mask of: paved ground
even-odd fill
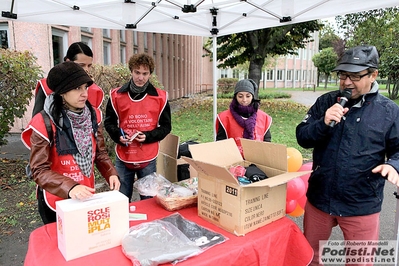
[[[396,208],[397,200],[393,194],[396,190],[395,186],[387,182],[384,193],[386,193],[380,220],[381,223],[380,228],[380,240],[393,240],[396,238],[397,230],[395,226]],[[23,145],[20,139],[20,134],[13,134],[8,137],[9,144],[0,147],[0,158],[19,158],[28,159],[28,150]],[[291,100],[309,106],[313,104],[317,98],[323,92],[303,91],[296,91],[294,92],[289,92],[292,96]],[[343,239],[342,233],[340,232],[339,228],[335,228],[331,237],[331,239],[338,240]],[[302,227],[302,217],[296,218],[290,217],[296,222],[301,229]]]

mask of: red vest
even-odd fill
[[[79,167],[75,161],[72,155],[58,155],[56,149],[55,145],[53,144],[50,149],[50,158],[52,159],[51,170],[58,173],[73,179],[80,184],[85,185],[89,187],[94,188],[95,177],[94,174],[94,161],[95,155],[92,160],[93,165],[90,177],[84,176]],[[33,130],[38,133],[44,138],[49,141],[48,133],[46,129],[45,123],[42,115],[39,113],[32,118],[25,130],[21,133],[21,138],[25,145],[29,150],[31,146],[30,138]],[[43,189],[45,201],[49,208],[55,211],[56,207],[55,202],[63,199],[59,197],[48,192]],[[92,153],[95,154],[96,150],[96,139],[93,133],[92,135]],[[100,110],[96,109],[97,121],[99,125],[101,122],[101,115]],[[54,135],[56,129],[54,124],[51,122],[53,131]],[[53,140],[55,138],[53,135]]]
[[[102,89],[97,85],[94,82],[88,89],[88,100],[91,104],[92,106],[99,109],[104,99],[104,93]],[[43,91],[46,96],[47,96],[53,92],[48,86],[46,80],[46,78],[42,78],[44,79],[39,80],[36,86],[35,91],[35,96],[37,93],[41,87]]]
[[[218,132],[219,128],[218,120],[224,129],[228,138],[234,138],[235,141],[242,155],[243,155],[242,144],[241,146],[240,138],[243,138],[244,128],[239,125],[234,118],[230,111],[231,110],[225,110],[218,115],[216,123],[216,132]],[[261,110],[258,110],[257,113],[256,124],[254,130],[254,140],[263,141],[264,136],[269,129],[272,123],[272,117],[267,114]]]
[[[129,134],[135,129],[139,131],[150,131],[158,127],[159,118],[167,102],[167,92],[160,89],[156,89],[159,96],[154,96],[147,94],[140,100],[135,100],[131,98],[128,92],[118,93],[119,88],[115,88],[110,92],[110,97],[113,108],[118,117],[118,125],[123,131]],[[116,145],[115,150],[117,155],[120,160],[126,163],[138,164],[148,162],[154,159],[158,156],[159,148],[159,142],[147,143],[140,143],[134,140],[130,145],[126,146],[120,145]]]

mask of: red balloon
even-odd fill
[[[303,171],[311,171],[312,169],[313,162],[308,162],[304,164],[303,164],[298,171],[298,172]],[[307,191],[308,187],[308,180],[310,176],[310,172],[309,174],[306,174],[299,177],[303,180],[303,181],[305,185],[305,191]]]
[[[304,195],[300,198],[297,200],[298,205],[301,206],[302,209],[304,209],[306,204],[307,200],[306,194]]]
[[[299,177],[300,178],[301,178],[305,186],[305,192],[307,191],[308,187],[308,180],[310,176],[310,172],[309,174],[306,174]]]
[[[299,168],[298,172],[299,171],[308,171],[312,170],[312,168],[313,162],[308,162],[304,164]]]
[[[295,200],[289,200],[291,201],[286,201],[286,212],[287,214],[293,212],[295,209],[297,205],[297,201]]]
[[[302,179],[300,178],[296,178],[291,180],[287,183],[287,196],[286,200],[288,201],[292,200],[296,200],[303,196],[305,193],[305,185]]]

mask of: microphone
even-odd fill
[[[340,100],[339,104],[343,107],[344,107],[346,103],[347,103],[351,96],[352,92],[350,89],[346,89],[342,91],[341,94]],[[331,121],[329,125],[331,128],[335,126],[336,122],[337,121]]]

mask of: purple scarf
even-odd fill
[[[244,138],[253,140],[254,138],[254,131],[256,123],[257,114],[258,106],[257,104],[252,104],[248,106],[244,106],[240,105],[236,99],[237,98],[234,98],[231,103],[229,108],[234,118],[239,125],[244,128],[243,137]]]

